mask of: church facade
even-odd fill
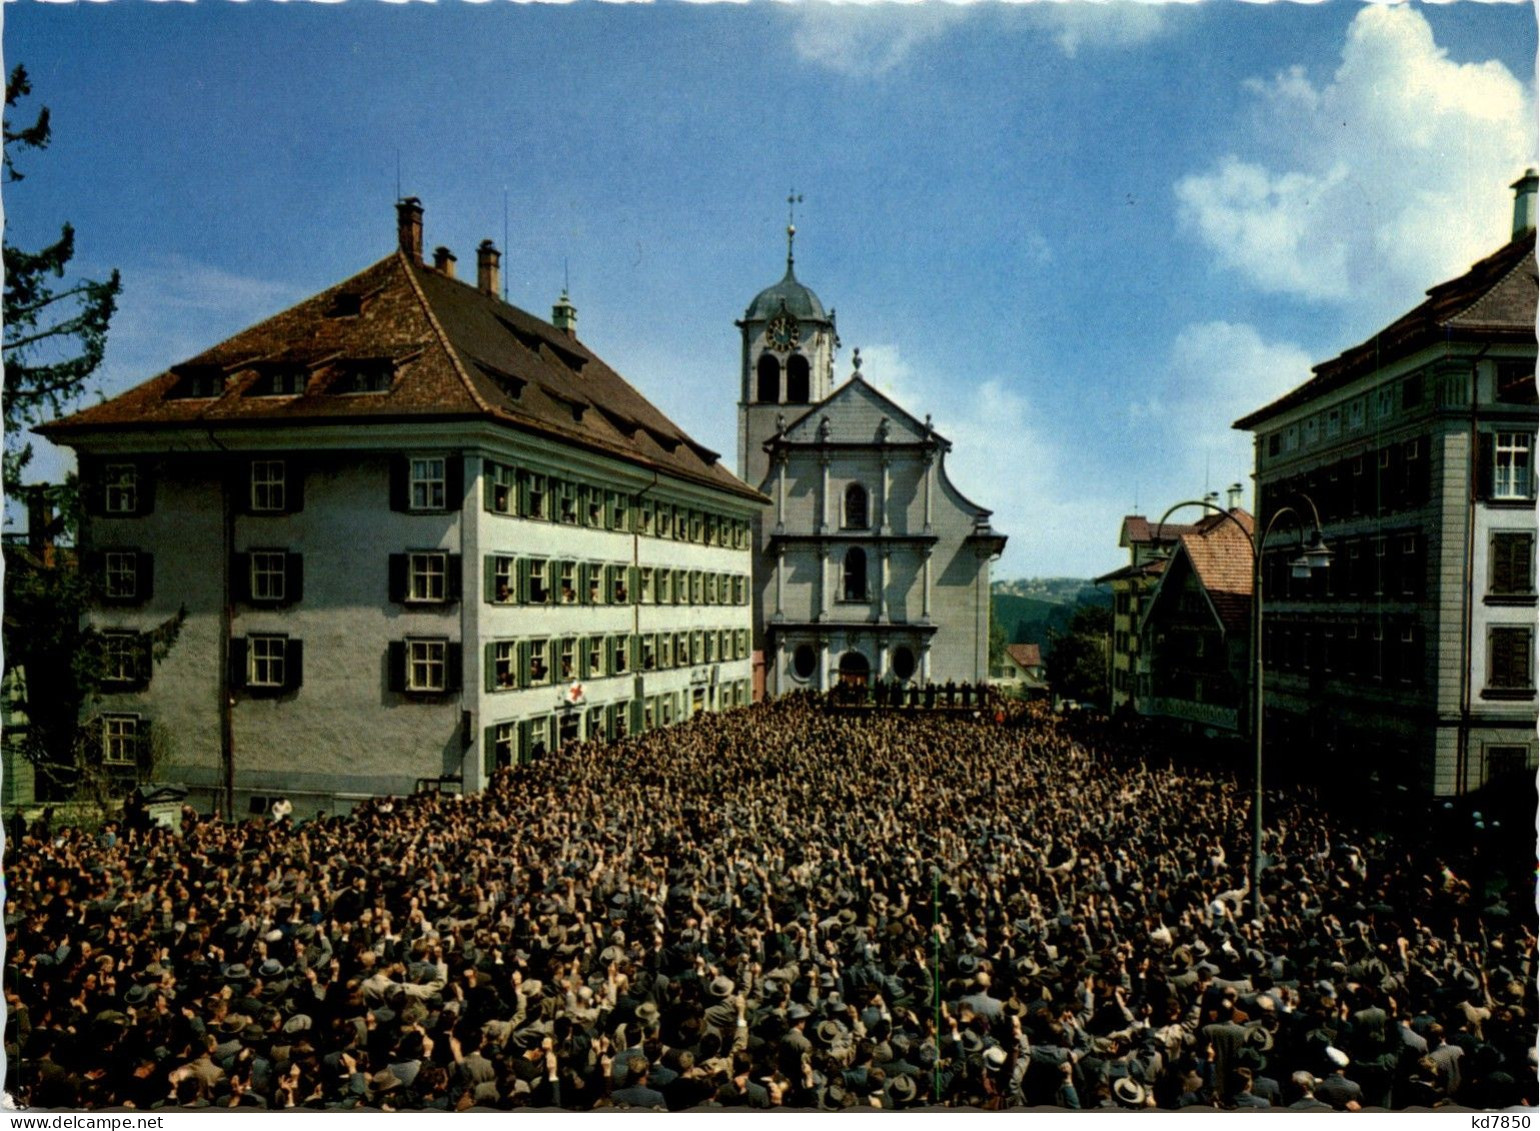
[[[951,443],[863,379],[857,350],[850,379],[835,388],[834,361],[839,342],[834,313],[796,278],[789,242],[786,276],[754,298],[740,322],[742,344],[738,474],[773,501],[755,524],[754,593],[755,649],[763,658],[766,694],[829,689],[836,684],[977,682],[987,678],[990,613],[990,567],[1007,541],[989,525],[990,512],[965,498],[948,479],[943,462]]]

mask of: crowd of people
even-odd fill
[[[38,828],[6,848],[6,1090],[35,1107],[420,1109],[637,1108],[1185,1107],[1331,1109],[1520,1105],[1536,1100],[1535,938],[1527,895],[1494,905],[1431,845],[1362,838],[1286,791],[1270,797],[1261,905],[1247,887],[1248,788],[1227,775],[1144,762],[1131,738],[1087,744],[1042,709],[844,714],[798,697],[715,715],[613,744],[582,744],[499,774],[480,795],[427,794],[366,802],[348,816],[227,822],[186,814],[180,833],[121,822],[94,830]]]

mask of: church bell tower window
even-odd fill
[[[800,354],[793,354],[787,361],[787,403],[798,404],[808,403],[810,398],[810,383],[811,373],[808,359]]]
[[[778,359],[769,352],[760,355],[757,365],[757,378],[756,401],[763,403],[777,403],[780,398],[780,365]]]

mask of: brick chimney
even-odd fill
[[[576,337],[577,312],[569,297],[565,287],[559,299],[552,309],[552,324],[557,328],[564,331],[569,337]]]
[[[482,293],[495,297],[499,296],[500,278],[500,253],[489,238],[481,242],[477,250],[477,287]]]
[[[435,249],[434,256],[434,266],[437,271],[451,279],[455,279],[455,270],[456,258],[447,247],[440,246]]]
[[[397,203],[398,227],[398,242],[400,248],[414,264],[422,264],[423,242],[423,208],[417,197],[407,197]]]
[[[1515,193],[1513,219],[1512,238],[1517,239],[1536,228],[1537,192],[1540,188],[1540,179],[1535,168],[1526,168],[1524,175],[1511,186]]]

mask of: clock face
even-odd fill
[[[771,348],[782,351],[789,350],[795,347],[799,340],[799,330],[796,321],[787,315],[781,314],[769,322],[765,331],[767,341]]]

